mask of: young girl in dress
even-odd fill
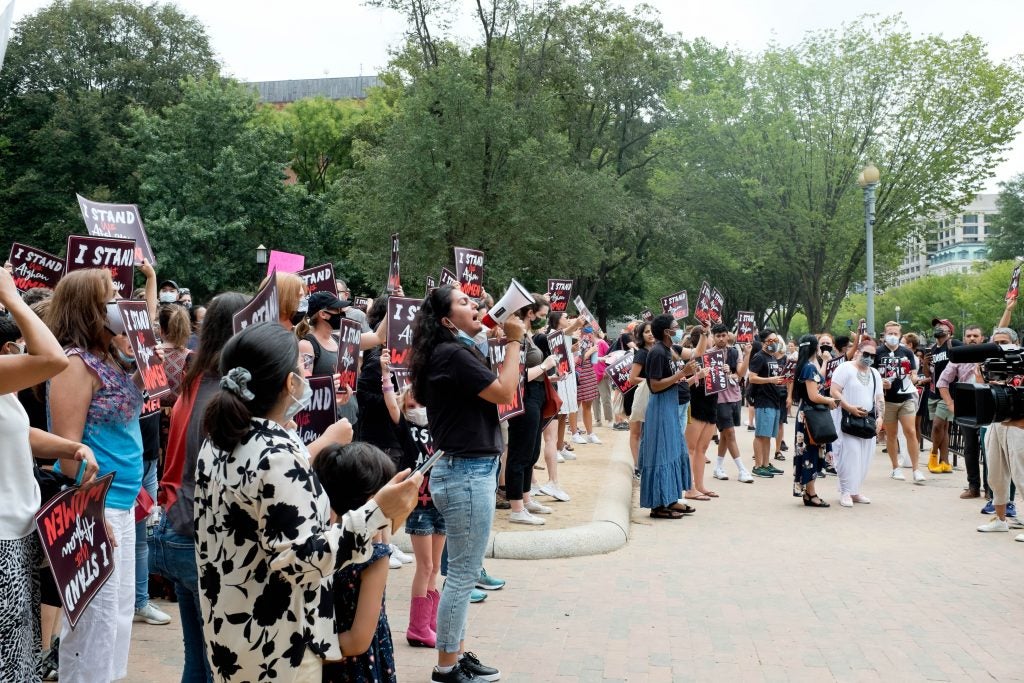
[[[345,656],[340,662],[324,663],[322,681],[371,682],[393,682],[397,680],[392,641],[384,604],[390,549],[387,544],[375,543],[372,555],[368,562],[348,565],[334,575],[335,618],[340,632],[338,637],[341,649]],[[390,458],[378,448],[365,442],[355,442],[343,446],[333,445],[322,451],[315,461],[313,468],[329,498],[333,512],[338,517],[363,505],[395,474],[395,467]]]

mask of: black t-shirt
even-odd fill
[[[690,402],[691,396],[689,386],[686,377],[677,384],[678,398],[679,405],[684,405]],[[675,362],[674,371],[681,369],[687,362],[681,359],[682,347],[677,345],[673,345],[673,350],[680,359]]]
[[[883,345],[877,348],[877,369],[882,378],[891,381],[890,389],[884,391],[884,401],[895,403],[902,403],[912,398],[917,393],[904,379],[910,374],[906,367],[907,362],[911,370],[917,368],[917,360],[912,351],[905,347],[899,345],[894,351]],[[909,391],[903,392],[906,387]]]
[[[492,384],[497,377],[487,366],[478,353],[463,344],[454,341],[441,343],[433,350],[425,377],[421,379],[416,399],[427,407],[429,424],[435,446],[449,455],[467,457],[481,457],[499,455],[502,449],[497,406],[479,396],[480,392]]]
[[[649,350],[646,356],[645,367],[645,373],[648,380],[662,380],[673,375],[675,371],[675,363],[673,360],[671,352],[664,344],[659,343]],[[660,393],[672,390],[672,385],[658,392],[655,392],[651,386],[651,393]]]
[[[359,413],[356,425],[356,439],[374,445],[383,450],[401,449],[401,443],[396,435],[391,418],[383,399],[382,384],[382,376],[380,366],[381,347],[375,347],[364,351],[361,369],[357,382],[358,409]]]
[[[935,385],[949,361],[948,352],[950,347],[945,344],[940,345],[936,344],[929,349],[931,356],[931,360],[930,364],[931,370],[931,378],[930,389],[934,397],[938,397],[938,391]],[[958,340],[954,339],[950,342],[952,347],[962,346],[962,343]]]
[[[649,350],[645,348],[641,349],[637,349],[634,353],[633,364],[640,366],[639,377],[643,379],[647,379],[646,367],[646,363],[649,352]]]
[[[777,359],[771,354],[762,351],[753,355],[749,364],[749,372],[762,378],[773,377],[780,375],[785,359]],[[784,403],[785,399],[780,395],[775,384],[757,384],[751,383],[750,395],[755,408],[780,408]]]

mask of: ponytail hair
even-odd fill
[[[296,371],[298,362],[298,346],[296,337],[276,322],[272,321],[249,326],[231,338],[225,345],[220,356],[221,389],[211,399],[204,415],[204,431],[213,444],[220,450],[233,451],[251,430],[250,421],[255,417],[265,417],[276,404],[289,374]]]

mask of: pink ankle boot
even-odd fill
[[[430,626],[436,635],[437,625],[437,617],[439,604],[441,597],[440,592],[436,590],[429,590],[427,596],[431,601],[432,605],[430,621]]]
[[[429,596],[412,597],[410,609],[409,623],[406,634],[407,640],[410,645],[416,647],[425,647],[434,648],[436,644],[436,632],[429,626],[432,612],[432,602]]]

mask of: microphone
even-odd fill
[[[993,343],[984,343],[982,344],[972,344],[953,347],[949,349],[948,355],[950,362],[961,363],[979,363],[992,358],[1005,358],[1007,351],[1017,350],[1018,347],[1010,345],[1005,346]]]

